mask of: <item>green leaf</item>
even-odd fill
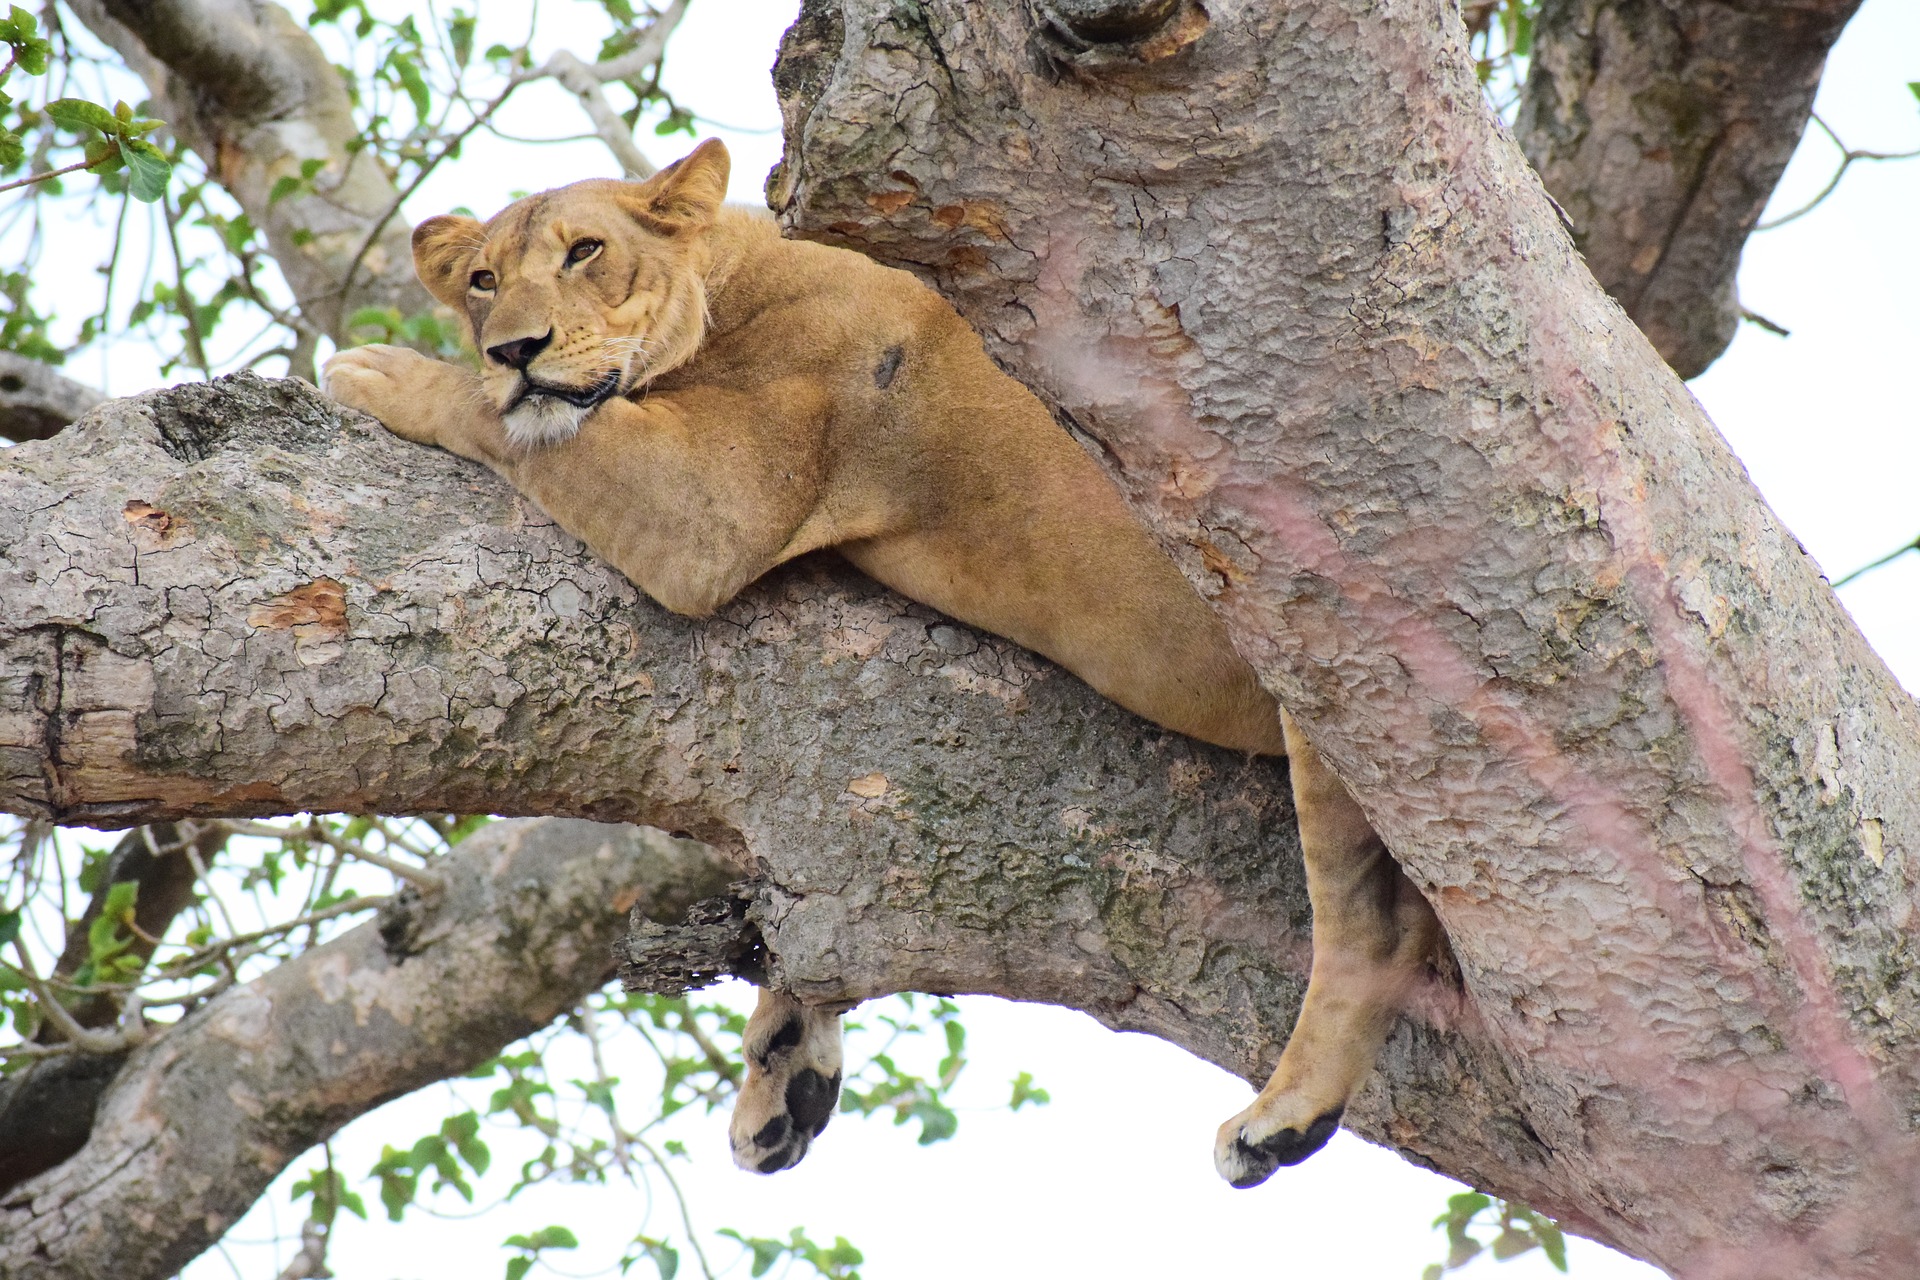
[[[1022,1071],[1012,1083],[1012,1095],[1008,1109],[1017,1111],[1024,1105],[1047,1105],[1050,1101],[1050,1096],[1047,1090],[1035,1087],[1030,1073]]]
[[[390,63],[398,76],[415,109],[417,119],[425,123],[430,114],[432,103],[430,91],[417,65],[411,56],[402,52],[396,52],[390,56]]]
[[[11,944],[19,935],[22,927],[23,911],[17,908],[10,911],[0,912],[0,946]]]
[[[578,1241],[572,1232],[564,1226],[548,1226],[537,1231],[530,1236],[517,1234],[509,1237],[504,1244],[510,1247],[536,1252],[547,1248],[570,1249],[578,1247]]]
[[[663,1241],[642,1235],[636,1237],[634,1242],[655,1265],[661,1280],[672,1280],[678,1271],[679,1257],[677,1251]],[[630,1256],[621,1262],[622,1273],[637,1257]]]
[[[505,1275],[505,1280],[521,1280],[530,1270],[535,1260],[531,1257],[524,1256],[507,1260]]]
[[[275,181],[269,192],[269,205],[274,204],[300,190],[302,185],[299,179],[290,175],[283,175]]]
[[[1479,1192],[1463,1192],[1450,1197],[1448,1203],[1448,1214],[1437,1220],[1435,1226],[1450,1219],[1463,1222],[1489,1206],[1493,1203],[1491,1198]]]
[[[463,69],[469,64],[472,52],[476,22],[472,14],[455,10],[446,23],[455,63]]]
[[[48,103],[45,108],[46,113],[61,127],[77,132],[92,129],[111,134],[117,132],[118,122],[111,111],[93,102],[75,98],[61,98]]]
[[[1545,1255],[1553,1266],[1562,1273],[1566,1273],[1568,1269],[1565,1238],[1563,1232],[1549,1220],[1542,1219],[1535,1227],[1535,1234]]]
[[[1504,1261],[1529,1251],[1537,1246],[1538,1242],[1530,1233],[1523,1230],[1509,1229],[1501,1232],[1492,1242],[1491,1251],[1494,1258],[1499,1261]]]
[[[1916,100],[1920,100],[1920,80],[1913,82],[1908,82],[1908,88],[1913,94]]]
[[[128,923],[132,919],[136,904],[139,886],[136,881],[117,881],[110,886],[101,912],[102,916],[117,923]]]
[[[127,165],[130,182],[130,194],[137,200],[149,204],[157,202],[166,191],[171,175],[172,167],[165,154],[152,144],[139,139],[122,138],[119,150]]]

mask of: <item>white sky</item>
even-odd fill
[[[1068,1011],[967,999],[971,1057],[959,1138],[931,1149],[913,1148],[911,1131],[841,1117],[800,1168],[770,1179],[735,1172],[728,1161],[723,1117],[686,1117],[684,1178],[699,1224],[779,1237],[801,1223],[820,1241],[844,1234],[866,1252],[868,1280],[957,1280],[986,1274],[1104,1276],[1223,1275],[1415,1279],[1443,1250],[1428,1224],[1455,1186],[1342,1133],[1324,1154],[1250,1192],[1229,1190],[1210,1169],[1212,1131],[1250,1096],[1246,1085],[1168,1045],[1137,1035],[1115,1035]],[[1920,344],[1920,258],[1914,251],[1920,164],[1857,165],[1821,211],[1749,244],[1740,283],[1745,304],[1794,331],[1786,340],[1746,325],[1729,353],[1692,386],[1769,500],[1833,577],[1871,560],[1920,533],[1920,413],[1911,383]],[[559,1221],[589,1228],[570,1271],[595,1271],[640,1227],[645,1210],[626,1187],[535,1192],[483,1219],[345,1225],[333,1251],[337,1275],[362,1280],[500,1275],[504,1236]],[[672,45],[668,85],[687,106],[758,133],[702,126],[727,140],[735,158],[734,198],[752,201],[780,146],[767,72],[793,0],[700,0]],[[1835,50],[1819,110],[1851,146],[1900,151],[1920,144],[1920,111],[1904,83],[1920,77],[1920,5],[1869,0]],[[530,153],[479,141],[430,180],[406,210],[415,219],[460,204],[487,215],[519,188],[538,188],[613,170],[600,143],[580,142]],[[1843,597],[1870,639],[1910,688],[1920,688],[1920,554],[1847,587]],[[436,1100],[404,1099],[354,1126],[335,1144],[345,1170],[364,1170],[386,1140],[404,1146],[446,1114]],[[229,1253],[249,1279],[274,1275],[286,1258],[241,1245],[299,1217],[266,1203],[235,1230]],[[557,88],[526,89],[509,122],[522,133],[574,131],[577,108]],[[1826,181],[1834,150],[1810,134],[1775,200],[1775,211],[1793,208]],[[1572,1274],[1594,1280],[1658,1274],[1598,1247],[1574,1241]],[[121,345],[113,356],[113,390],[123,394],[153,383],[152,357]],[[1054,1095],[1051,1107],[1003,1113],[1007,1080],[1024,1069]],[[1464,1274],[1530,1280],[1555,1274],[1537,1253],[1508,1264],[1479,1261]],[[641,143],[660,162],[691,145],[642,130]],[[485,20],[520,22],[522,0],[487,0]],[[212,1254],[184,1273],[191,1280],[237,1274]],[[736,1263],[736,1249],[709,1244],[715,1268]],[[94,357],[83,357],[70,372],[98,379]],[[655,1231],[672,1219],[665,1204],[654,1209]]]

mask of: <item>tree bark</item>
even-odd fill
[[[1365,1127],[1479,1185],[1509,1192],[1685,1276],[1890,1275],[1920,1267],[1914,1115],[1920,994],[1910,943],[1920,819],[1920,718],[1665,364],[1592,280],[1530,168],[1482,100],[1453,7],[1438,0],[1293,6],[1181,5],[1148,37],[1070,40],[1026,12],[931,0],[914,8],[854,0],[809,4],[779,68],[789,149],[770,191],[789,228],[920,270],[961,307],[1001,360],[1103,446],[1137,506],[1211,595],[1270,686],[1297,713],[1444,918],[1474,1011],[1526,1101],[1507,1121],[1539,1142],[1490,1168],[1426,1128],[1451,1105],[1397,1091]]]
[[[725,891],[731,871],[701,845],[628,828],[576,822],[518,823],[490,826],[468,839],[439,865],[446,884],[436,895],[395,899],[379,917],[247,984],[227,991],[130,1055],[102,1101],[88,1144],[73,1159],[0,1198],[0,1280],[163,1280],[211,1245],[293,1159],[353,1118],[401,1093],[466,1071],[573,1006],[608,977],[628,905],[661,922],[677,920],[696,900]]]
[[[1802,136],[1829,50],[1860,0],[1771,0],[1735,6],[1710,0],[1547,0],[1535,21],[1532,55],[1515,130],[1524,152],[1573,223],[1576,243],[1595,275],[1681,377],[1695,377],[1725,350],[1741,318],[1734,282],[1744,245]]]

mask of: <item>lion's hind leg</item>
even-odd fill
[[[811,1141],[827,1126],[838,1100],[841,1081],[841,1022],[839,1014],[805,1006],[789,994],[762,989],[743,1037],[747,1069],[729,1127],[735,1164],[751,1172],[772,1173],[794,1166],[805,1156]]]
[[[1257,1185],[1278,1167],[1301,1162],[1329,1141],[1353,1092],[1364,1079],[1439,937],[1438,923],[1427,903],[1401,872],[1340,780],[1327,768],[1288,715],[1282,714],[1313,913],[1312,970],[1301,1012],[1272,1077],[1250,1107],[1220,1127],[1214,1154],[1218,1172],[1237,1188]]]

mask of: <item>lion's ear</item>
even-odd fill
[[[414,229],[411,240],[416,273],[423,284],[434,297],[456,311],[464,313],[468,295],[468,265],[486,240],[484,225],[471,217],[442,215],[427,219]]]
[[[709,138],[684,157],[642,183],[634,185],[628,198],[621,202],[648,228],[668,234],[707,227],[713,222],[725,197],[730,170],[730,157],[723,142]]]

